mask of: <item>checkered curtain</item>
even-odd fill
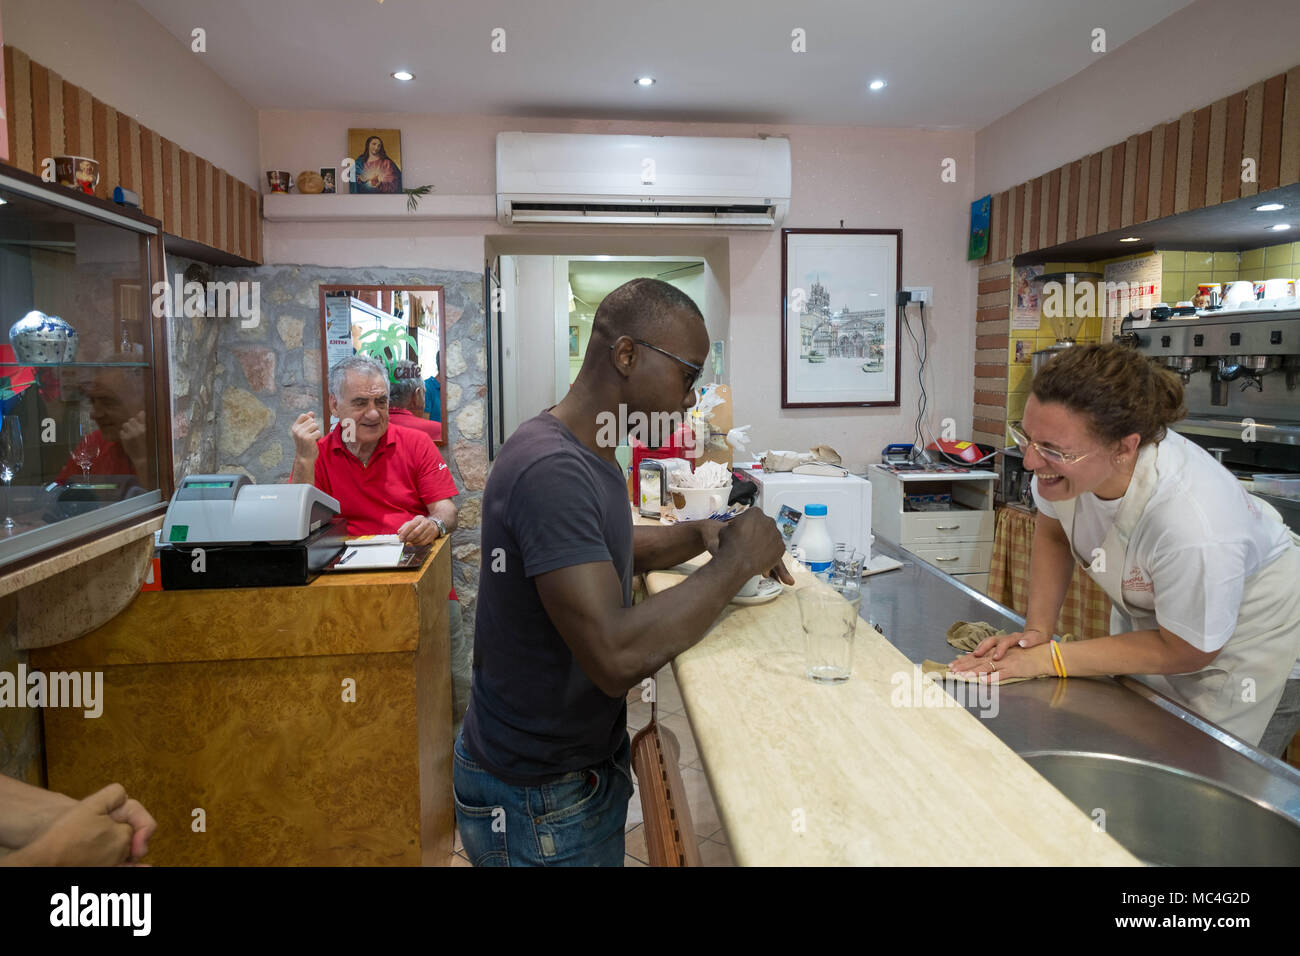
[[[1030,560],[1034,529],[1035,516],[1017,509],[1005,507],[998,510],[988,595],[994,600],[1023,616],[1027,610]],[[1110,602],[1103,590],[1076,564],[1072,580],[1066,595],[1058,625],[1058,634],[1073,633],[1087,639],[1109,635]]]

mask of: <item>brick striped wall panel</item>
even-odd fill
[[[4,46],[5,133],[9,142],[9,165],[40,176],[43,159],[66,154],[92,157],[100,162],[100,179],[95,195],[109,199],[115,185],[139,192],[142,212],[160,220],[165,231],[260,263],[260,208],[256,189],[184,151],[129,115],[119,111],[10,46]]]

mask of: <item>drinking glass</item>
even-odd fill
[[[850,545],[841,543],[835,545],[832,560],[832,577],[843,578],[860,579],[867,556],[862,552],[856,550]]]
[[[23,467],[24,455],[20,421],[17,415],[5,415],[0,430],[0,478],[5,482],[6,514],[3,524],[3,528],[12,529],[15,525],[11,513],[10,485],[12,480]]]
[[[802,625],[805,634],[806,676],[816,682],[833,684],[847,681],[852,673],[853,641],[860,608],[860,588],[838,589],[819,583],[802,588],[796,592]]]
[[[68,446],[72,458],[82,471],[84,483],[89,483],[90,470],[100,451],[100,442],[89,440],[98,426],[90,416],[83,412],[74,415],[70,421],[67,433]]]

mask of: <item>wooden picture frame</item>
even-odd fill
[[[782,408],[900,406],[901,356],[900,321],[896,303],[901,284],[902,229],[812,229],[786,228],[782,230],[782,295],[781,304]]]
[[[348,181],[350,194],[399,194],[403,192],[402,171],[401,132],[396,129],[348,128],[348,156],[352,167]],[[377,148],[371,150],[371,140],[379,140]]]

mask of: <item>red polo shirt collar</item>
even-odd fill
[[[325,439],[325,452],[332,454],[339,453],[349,456],[360,464],[360,459],[347,449],[342,437],[343,425],[340,421]],[[377,444],[376,448],[369,461],[361,467],[368,467],[382,453],[391,454],[391,450],[396,444],[391,421],[386,427]]]

